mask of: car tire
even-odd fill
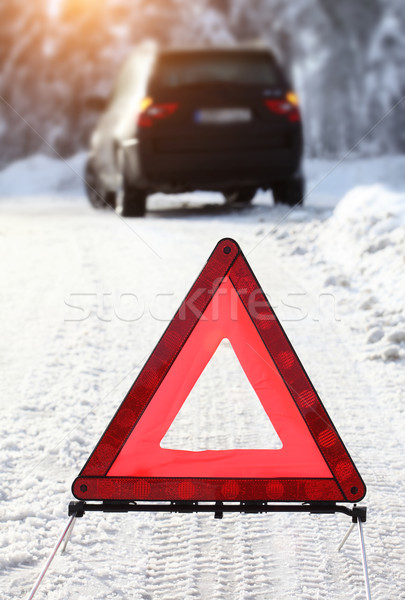
[[[147,194],[145,190],[124,185],[123,201],[122,208],[122,216],[127,217],[144,217],[146,210],[146,206]]]
[[[101,188],[97,173],[91,160],[88,160],[86,164],[85,173],[85,184],[87,196],[91,205],[97,209],[101,209],[110,208],[115,209],[116,205],[116,192],[112,191],[103,191]]]
[[[109,208],[115,209],[116,208],[116,204],[117,194],[115,191],[106,191],[104,195],[104,207],[106,208],[111,207]]]
[[[292,207],[295,206],[303,206],[305,190],[304,180],[300,178],[275,183],[272,187],[273,196],[275,204],[284,204]]]
[[[224,192],[224,196],[227,204],[247,204],[251,203],[254,198],[256,194],[256,188],[241,188],[241,189],[229,191]]]

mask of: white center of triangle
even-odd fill
[[[161,442],[161,447],[167,449],[196,451],[238,449],[282,449],[282,443],[238,360],[228,339],[223,339],[213,356],[203,371]]]

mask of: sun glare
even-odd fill
[[[48,0],[48,7],[49,12],[52,17],[59,17],[63,19],[76,17],[81,15],[83,13],[87,13],[91,11],[97,12],[105,4],[105,0]]]

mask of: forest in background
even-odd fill
[[[87,147],[90,133],[99,115],[92,98],[108,96],[117,70],[132,47],[146,39],[156,40],[163,45],[232,45],[240,42],[264,40],[272,47],[290,73],[300,97],[305,129],[307,156],[339,157],[350,151],[366,156],[405,152],[405,78],[405,3],[401,0],[241,0],[41,0],[28,3],[24,0],[11,0],[0,4],[0,137],[1,151],[0,166],[39,151],[51,154],[51,147],[64,157]]]

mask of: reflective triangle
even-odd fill
[[[365,486],[302,366],[239,248],[233,240],[221,240],[143,369],[73,486],[73,493],[80,499],[155,500],[175,500],[179,499],[210,500],[358,501],[365,495]],[[194,451],[164,448],[161,442],[191,391],[221,342],[226,337],[229,341],[250,383],[282,442],[281,449],[235,449]]]

